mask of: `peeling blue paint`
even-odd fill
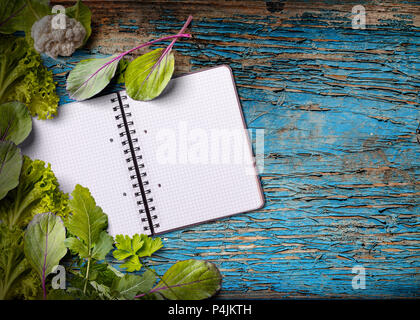
[[[418,77],[420,44],[419,27],[413,25],[412,14],[395,14],[392,20],[379,20],[379,25],[367,26],[367,30],[351,30],[351,16],[340,16],[329,10],[324,10],[291,17],[279,24],[276,16],[235,15],[228,18],[201,18],[194,20],[190,29],[195,39],[179,41],[175,44],[176,56],[188,59],[191,70],[227,63],[233,70],[248,128],[265,129],[265,170],[261,175],[267,205],[261,210],[163,235],[165,247],[152,262],[158,272],[164,272],[173,261],[193,258],[207,259],[219,265],[224,277],[222,296],[247,297],[260,291],[286,298],[299,297],[418,297],[420,292],[419,175],[420,171],[419,148],[415,135],[420,119],[419,99],[420,81]],[[64,92],[65,74],[75,62],[88,57],[103,57],[96,51],[79,51],[62,65],[47,58],[45,63],[54,70],[62,103],[70,101]],[[155,38],[175,32],[184,24],[171,10],[164,10],[161,19],[149,21],[156,28],[152,34]],[[354,290],[351,285],[352,267],[357,264],[364,265],[367,277],[365,290]],[[136,21],[121,19],[118,29],[137,30]],[[112,86],[107,90],[115,90],[120,87]]]

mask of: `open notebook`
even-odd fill
[[[61,106],[59,115],[56,119],[45,121],[34,121],[31,137],[23,147],[24,154],[51,163],[63,192],[71,192],[77,183],[89,188],[97,203],[109,217],[109,233],[113,235],[143,233],[153,235],[227,216],[260,208],[264,202],[261,188],[254,164],[252,152],[230,68],[225,65],[172,79],[160,98],[146,102],[132,100],[123,91],[81,102],[75,102]]]

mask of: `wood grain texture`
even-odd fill
[[[367,15],[367,29],[354,31],[351,27],[351,8],[362,1],[201,1],[84,1],[92,10],[93,33],[86,50],[80,50],[71,58],[45,61],[55,72],[62,103],[69,101],[64,89],[65,75],[79,59],[116,53],[148,40],[177,32],[189,14],[195,16],[189,30],[195,38],[176,43],[176,73],[182,73],[209,66],[226,63],[233,69],[247,124],[251,129],[265,129],[265,170],[261,175],[267,205],[258,211],[163,235],[165,248],[153,263],[161,273],[174,261],[194,258],[211,260],[220,267],[224,280],[219,298],[337,298],[418,297],[420,293],[419,148],[415,132],[419,125],[420,5],[413,1],[363,1]],[[366,290],[354,290],[351,285],[352,269],[356,264],[366,267]],[[74,1],[55,2],[69,6]]]

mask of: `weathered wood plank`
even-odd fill
[[[177,32],[188,15],[195,15],[190,31],[195,38],[176,42],[177,74],[223,62],[229,64],[233,69],[248,127],[255,129],[265,129],[265,168],[262,179],[267,204],[262,210],[164,235],[165,249],[154,263],[159,271],[163,271],[174,261],[196,257],[211,260],[220,267],[224,276],[223,289],[219,298],[237,298],[398,297],[414,297],[420,294],[419,163],[419,146],[415,135],[419,122],[420,59],[419,53],[420,4],[415,2],[366,1],[367,30],[351,29],[351,7],[361,2],[301,1],[266,2],[262,1],[86,1],[93,13],[93,33],[86,50],[80,50],[73,58],[45,61],[55,71],[62,103],[69,101],[64,91],[65,75],[75,62],[83,58],[118,52],[150,39]],[[352,290],[352,267],[357,264],[367,268],[366,290]],[[61,1],[53,3],[69,4],[74,1]]]

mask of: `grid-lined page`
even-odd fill
[[[89,188],[98,205],[108,214],[109,226],[108,230],[112,235],[141,233],[143,229],[140,221],[126,162],[127,155],[123,153],[122,147],[114,111],[112,107],[118,103],[111,103],[111,98],[117,96],[113,94],[86,101],[67,104],[60,107],[59,114],[55,119],[43,121],[33,121],[33,131],[23,147],[23,153],[33,158],[37,158],[51,164],[52,168],[58,179],[61,189],[65,192],[72,192],[76,184]]]
[[[218,67],[173,79],[163,94],[157,99],[145,103],[128,99],[134,123],[147,170],[149,185],[159,222],[156,232],[160,233],[190,225],[256,209],[263,205],[263,197],[256,171],[252,163],[253,158],[231,72],[227,66]],[[217,146],[217,134],[233,133],[232,148],[222,149],[222,139]],[[214,156],[218,151],[219,157]],[[239,154],[238,159],[234,157]]]

